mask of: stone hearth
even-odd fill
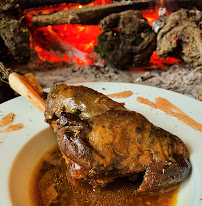
[[[198,99],[200,91],[202,91],[202,67],[193,68],[193,67],[187,64],[181,64],[179,65],[173,65],[168,69],[163,70],[159,69],[138,70],[134,71],[130,70],[121,70],[110,67],[98,66],[94,65],[86,67],[82,66],[78,66],[72,65],[73,66],[58,65],[55,67],[48,70],[35,71],[30,71],[28,65],[20,66],[22,65],[16,66],[15,71],[25,74],[29,72],[33,72],[39,82],[43,88],[48,88],[55,84],[65,83],[68,84],[74,84],[86,82],[123,82],[139,84],[152,86],[169,90],[173,91]]]

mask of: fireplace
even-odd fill
[[[108,0],[70,0],[67,4],[65,0],[16,0],[14,1],[8,0],[4,3],[0,3],[0,14],[2,18],[0,26],[1,36],[0,41],[1,49],[0,54],[1,60],[8,66],[21,73],[34,72],[42,86],[48,87],[55,83],[75,83],[87,81],[116,81],[145,83],[176,91],[190,95],[196,98],[201,87],[202,45],[201,41],[202,15],[200,11],[202,7],[200,0],[156,1],[152,0],[134,1]],[[196,91],[192,95],[192,88],[185,90],[177,88],[180,83],[175,85],[172,81],[168,83],[166,79],[168,75],[181,78],[186,80],[190,79],[188,86],[194,85]],[[186,84],[179,87],[184,87]]]

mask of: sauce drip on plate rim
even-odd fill
[[[8,114],[3,117],[1,121],[0,119],[0,128],[2,128],[10,124],[12,124],[15,116],[15,114],[11,112],[11,113]]]
[[[133,92],[131,91],[124,91],[122,92],[117,93],[106,95],[106,96],[110,98],[127,98],[133,95]]]
[[[176,106],[164,98],[160,97],[156,97],[155,99],[155,103],[145,98],[141,97],[137,97],[137,102],[144,104],[148,106],[162,111],[169,115],[174,117],[178,119],[188,125],[194,129],[199,131],[202,132],[202,124],[199,123],[194,120],[185,113],[180,109]],[[125,98],[129,97],[133,95],[133,92],[131,91],[125,91],[117,93],[106,95],[106,96],[110,98]]]
[[[11,125],[13,122],[15,115],[15,114],[11,112],[11,113],[8,114],[3,117],[0,121],[0,129],[4,128],[4,127],[8,126],[8,127],[2,130],[0,130],[0,134],[3,133],[4,133],[3,137],[0,138],[0,143],[3,143],[5,139],[7,134],[11,132],[19,130],[23,128],[23,124],[21,123],[13,125]]]
[[[155,98],[155,102],[153,102],[145,98],[141,97],[137,97],[137,102],[144,104],[148,106],[162,111],[169,115],[174,117],[180,120],[186,124],[190,126],[194,129],[199,131],[202,132],[202,125],[197,122],[190,117],[180,109],[176,106],[167,100],[161,97],[159,97]]]

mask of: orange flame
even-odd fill
[[[146,19],[148,20],[146,21],[150,24],[148,25],[152,25],[153,22],[159,18],[158,11],[153,9],[148,9],[150,10],[144,10],[141,12],[143,17]]]
[[[157,55],[157,53],[158,52],[154,51],[152,57],[151,55],[150,61],[149,63],[154,65],[158,65],[158,67],[163,68],[161,69],[166,68],[167,68],[167,65],[178,64],[180,61],[181,63],[181,60],[173,57],[168,57],[164,59],[160,59]]]
[[[152,25],[153,22],[159,18],[159,7],[155,8],[157,9],[150,9],[141,11],[142,15],[146,20],[147,18],[147,22],[150,24],[148,25]],[[169,13],[170,12],[166,11],[166,15],[169,15]]]

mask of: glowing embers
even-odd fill
[[[87,5],[73,4],[63,4],[46,7],[27,10],[23,14],[27,20],[27,26],[29,27],[31,35],[30,41],[31,43],[31,48],[36,52],[38,56],[42,61],[57,62],[67,62],[79,65],[90,65],[96,62],[99,58],[98,54],[94,53],[94,46],[97,45],[97,37],[104,31],[100,30],[101,26],[97,25],[82,25],[74,24],[58,25],[43,27],[36,27],[32,24],[31,20],[33,16],[43,14],[49,14],[61,10],[67,10],[73,8],[77,9],[88,6],[92,6],[112,3],[112,0],[98,0],[94,2]],[[173,58],[168,57],[168,58],[162,60],[157,57],[156,52],[154,52],[147,67],[148,68],[166,68],[165,64],[166,65],[179,62],[180,60]],[[142,16],[147,19],[148,23],[151,25],[155,20],[159,18],[159,8],[157,9],[150,9],[142,11]]]
[[[96,56],[93,51],[94,51],[94,47],[97,43],[96,37],[101,33],[100,26],[88,25],[82,26],[84,25],[77,25],[69,24],[67,25],[58,25],[45,27],[35,28],[32,34],[31,45],[32,43],[33,48],[37,53],[40,59],[44,61],[59,62],[67,62],[76,63],[80,65],[90,65],[96,60]]]
[[[177,64],[180,62],[181,62],[181,60],[173,57],[168,57],[164,59],[160,59],[157,55],[157,53],[158,52],[154,51],[152,56],[151,56],[150,61],[149,63],[154,66],[150,66],[153,68],[156,67],[153,65],[157,65],[159,68],[163,69],[167,68],[168,65]]]
[[[181,61],[182,60],[172,57],[168,57],[164,59],[160,59],[157,55],[157,53],[155,50],[150,58],[150,60],[148,64],[148,65],[142,67],[132,68],[134,67],[129,67],[130,70],[134,70],[134,71],[138,70],[153,69],[166,69],[171,65],[175,64],[179,64]]]
[[[159,16],[158,11],[152,10],[154,9],[148,9],[150,10],[145,10],[141,11],[142,15],[146,20],[147,18],[147,20],[150,26],[151,25],[152,25],[153,22],[159,18]]]
[[[97,45],[97,41],[96,37],[101,33],[100,26],[96,25],[76,25],[70,24],[62,25],[58,25],[43,27],[33,28],[31,21],[27,23],[30,29],[31,37],[31,47],[35,50],[39,57],[42,61],[59,62],[66,62],[75,63],[81,65],[90,65],[96,60],[97,56],[94,52],[94,46]],[[39,8],[27,10],[24,13],[27,19],[31,19],[29,17],[41,14],[48,14],[52,13],[56,11],[65,10],[72,8],[81,8],[87,6],[93,6],[112,3],[112,0],[98,0],[94,2],[87,5],[73,4],[61,4],[56,7],[55,5],[49,7]]]

